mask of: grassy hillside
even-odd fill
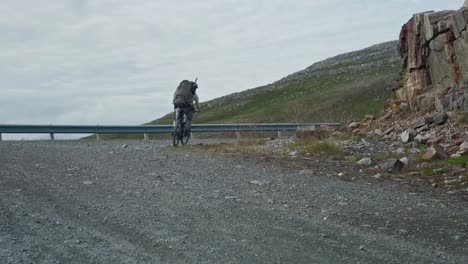
[[[380,44],[361,50],[344,54],[316,63],[301,71],[292,74],[271,84],[218,98],[201,104],[202,113],[194,115],[194,123],[269,122],[342,122],[352,119],[358,119],[367,114],[374,114],[381,110],[385,101],[390,95],[392,83],[396,78],[401,66],[401,61],[396,48],[397,42],[393,41]],[[146,124],[172,124],[172,113],[152,121]],[[127,134],[126,138],[136,138]],[[107,138],[115,138],[111,136]]]
[[[206,102],[201,104],[202,112],[194,117],[194,123],[262,122],[315,122],[342,121],[359,118],[367,114],[372,114],[381,110],[384,101],[389,97],[393,80],[395,80],[400,68],[401,61],[396,48],[396,42],[387,42],[358,51],[337,56],[312,65],[306,69],[290,75],[278,81],[268,85],[232,94]],[[149,124],[170,124],[172,116],[169,114],[161,118],[150,122]]]

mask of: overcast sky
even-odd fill
[[[456,9],[462,6],[463,0],[340,0],[199,0],[46,0],[2,0],[0,13],[0,124],[107,124],[136,125],[152,120],[172,111],[171,99],[174,89],[181,80],[199,78],[199,98],[203,101],[272,82],[323,59],[386,41],[397,39],[401,27],[414,13],[431,10]]]

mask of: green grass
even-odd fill
[[[314,156],[323,156],[335,158],[343,158],[344,155],[340,148],[332,143],[324,141],[321,141],[315,138],[311,137],[306,137],[308,138],[303,138],[299,141],[298,146],[300,154],[308,154]]]

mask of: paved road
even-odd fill
[[[168,142],[144,141],[39,141],[35,142],[0,142],[0,263],[468,263],[468,205],[451,197],[438,197],[426,192],[412,193],[402,189],[402,185],[392,182],[371,184],[346,182],[334,177],[306,175],[270,164],[221,156],[160,148]]]

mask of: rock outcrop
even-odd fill
[[[393,102],[407,102],[413,111],[430,111],[436,109],[440,111],[461,110],[468,112],[468,4],[466,0],[463,8],[455,11],[427,12],[414,15],[402,28],[399,40],[399,48],[403,61],[401,79],[394,85]]]

